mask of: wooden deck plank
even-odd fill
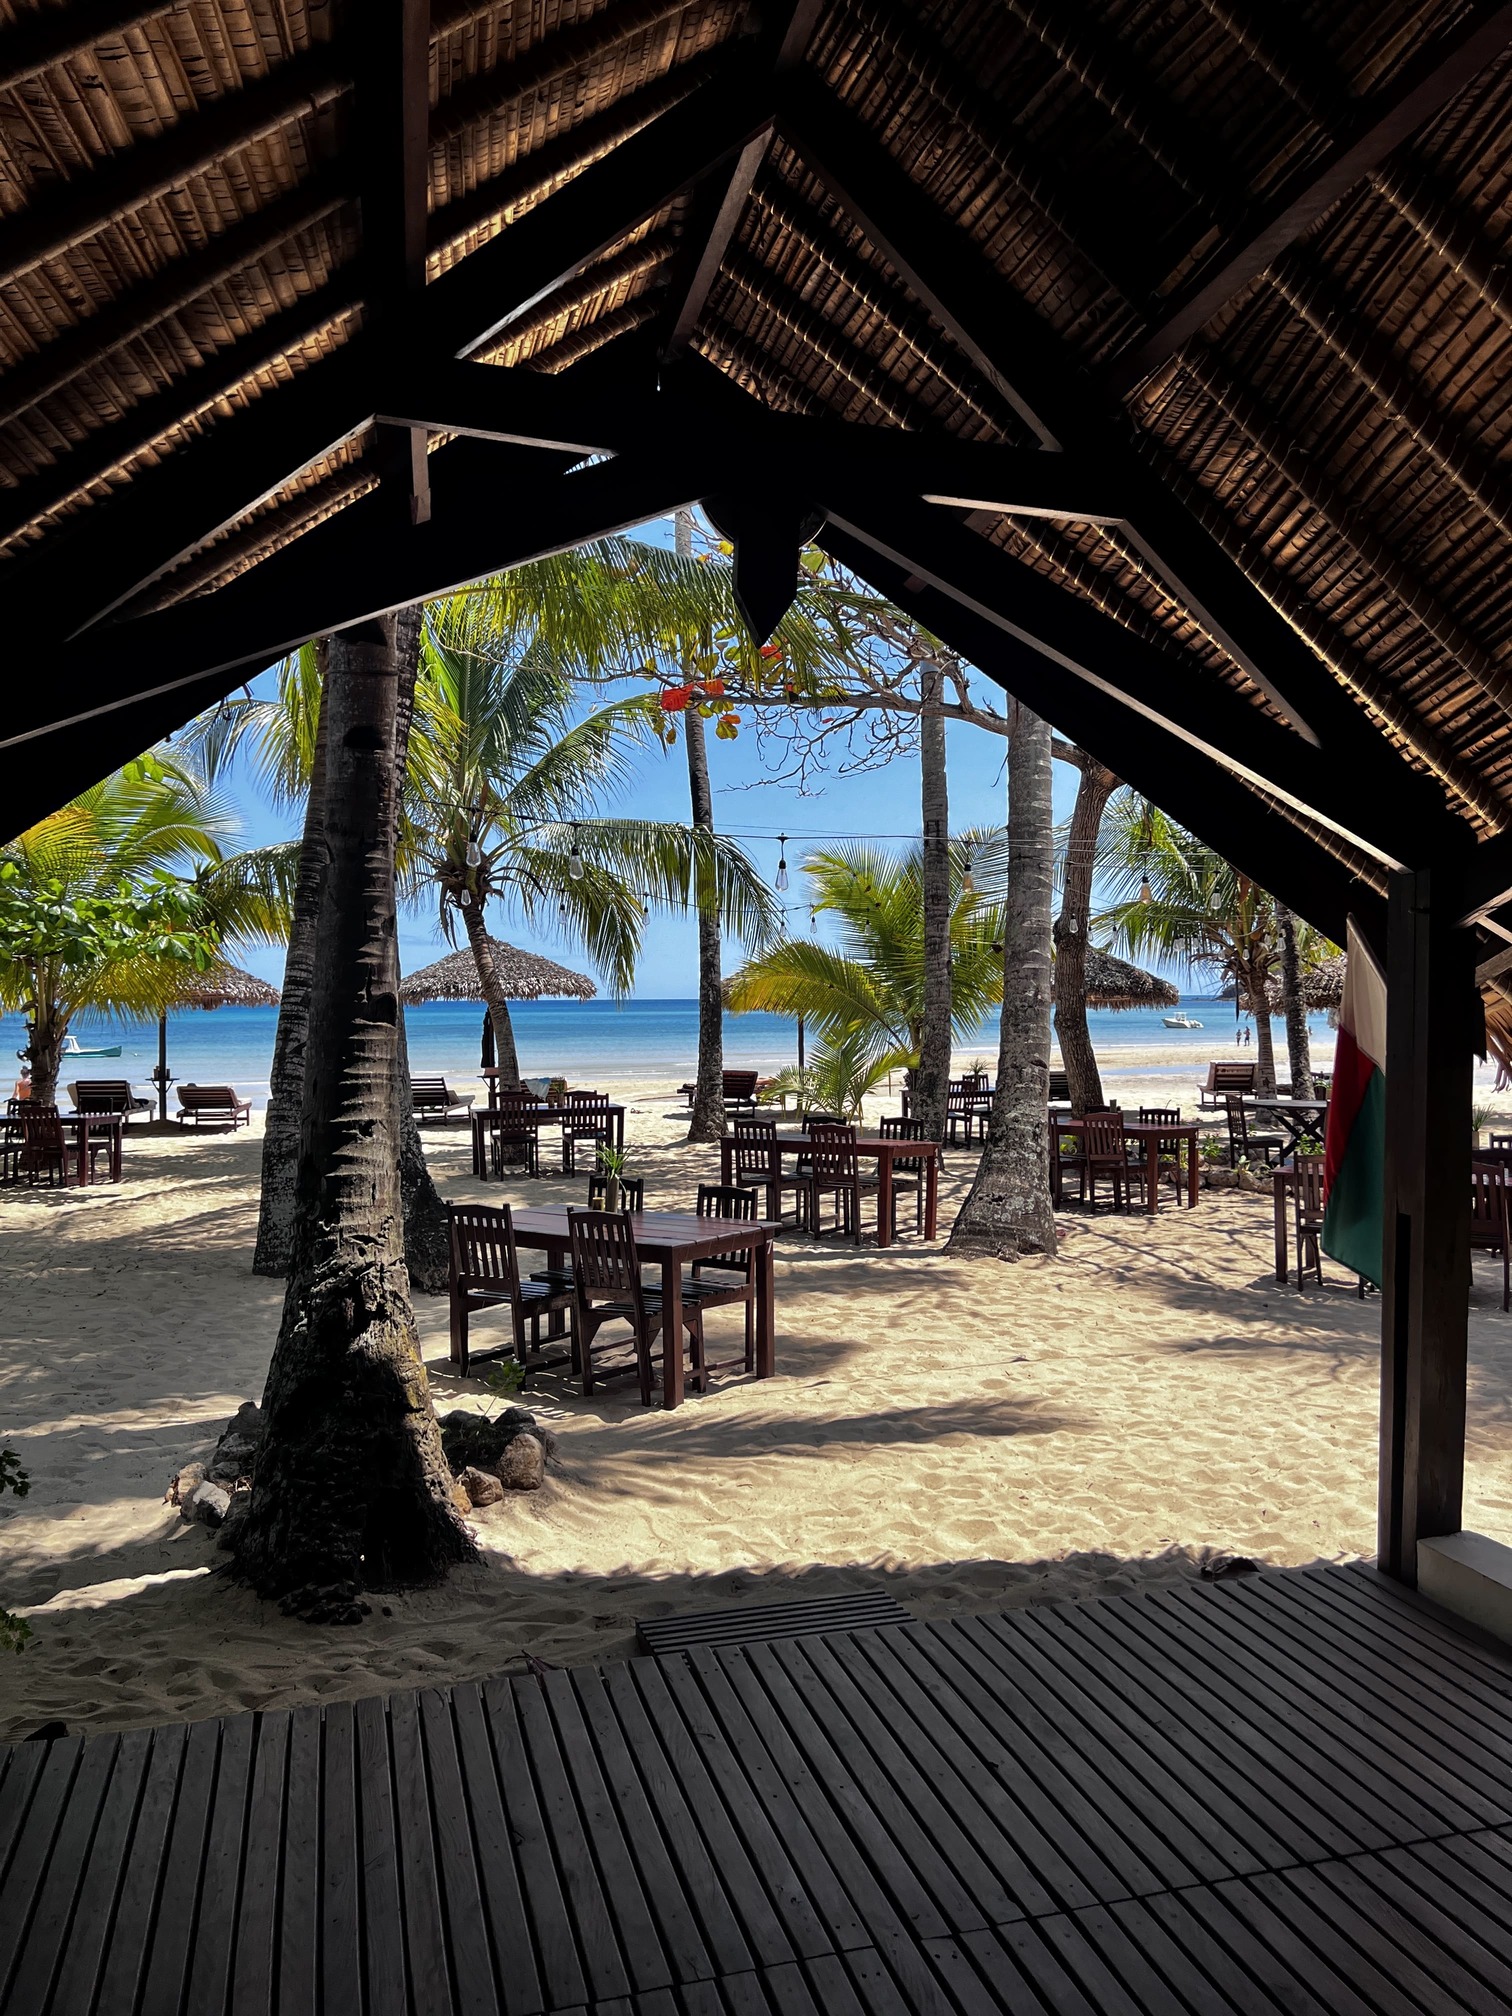
[[[1218,1940],[1193,1938],[1189,1926],[1184,1937],[1157,1907],[1185,1893],[1167,1893],[1167,1898],[1137,1900],[1078,1915],[1078,1925],[1122,1978],[1128,1978],[1122,1957],[1130,1946],[1152,1970],[1174,2009],[1235,2011],[1235,2016],[1275,2016],[1276,2002],[1270,1988],[1281,1985],[1278,1977],[1268,1986],[1255,1978]],[[1292,1978],[1284,1986],[1288,2016],[1328,2016],[1319,2003]]]
[[[363,1934],[363,1980],[373,2008],[384,2016],[398,2016],[410,2006],[406,1953],[398,1814],[395,1801],[387,1703],[377,1698],[356,1703],[354,1722],[357,1750],[357,1829],[352,1842],[355,1891]]]
[[[1237,1913],[1224,1893],[1209,1886],[1112,1907],[1124,1923],[1142,1909],[1165,1930],[1179,1949],[1198,1955],[1209,1972],[1231,1962],[1243,1981],[1251,1983],[1270,1999],[1263,2007],[1278,2007],[1291,2016],[1371,2016],[1367,2005],[1354,1991],[1327,1970],[1283,1925],[1278,1943],[1269,1945],[1256,1926]]]
[[[652,1657],[700,1646],[770,1641],[795,1636],[858,1630],[911,1622],[910,1612],[885,1592],[858,1593],[679,1614],[663,1618],[636,1620],[638,1649]]]
[[[1448,1615],[1370,1569],[1352,1569],[1325,1577],[1304,1577],[1308,1590],[1342,1614],[1369,1618],[1373,1643],[1382,1651],[1392,1648],[1409,1655],[1416,1669],[1451,1684],[1462,1706],[1476,1705],[1485,1710],[1489,1725],[1505,1730],[1500,1720],[1512,1698],[1512,1658],[1488,1650],[1481,1643],[1458,1632]]]
[[[59,2010],[136,2010],[147,1970],[153,1931],[168,1865],[167,1852],[190,1731],[184,1724],[151,1730],[151,1751],[112,1924],[97,1929],[109,1941],[102,1951],[97,1997],[91,2002],[81,1987],[73,1988],[66,1966],[55,2003]],[[89,1947],[81,1925],[79,1940],[82,1966]]]
[[[366,1959],[365,1918],[372,1908],[372,1899],[364,1899],[358,1843],[362,1836],[358,1718],[352,1703],[338,1702],[323,1710],[322,1781],[317,1791],[320,1807],[320,1885],[315,1905],[321,1927],[318,1967],[313,1953],[308,1961],[318,1983],[317,2008],[322,2016],[356,2016],[362,2010]],[[286,1952],[283,1967],[285,1978],[306,1972],[303,1956]],[[373,1844],[375,1870],[379,1868],[376,1829]]]
[[[419,1697],[409,1689],[388,1698],[389,1739],[393,1778],[393,1808],[404,1935],[411,2001],[419,2008],[449,2010],[452,2006],[451,1975],[443,1917],[438,1864],[420,1722]]]
[[[284,1711],[265,1714],[257,1718],[246,1836],[241,1846],[241,1876],[233,1947],[232,2016],[268,2016],[275,2006],[274,1988],[277,1976],[279,1886],[286,1807],[286,1776],[290,1715]]]
[[[419,1697],[420,1722],[430,1795],[434,1843],[456,2008],[460,2016],[494,2016],[499,2000],[480,1887],[480,1864],[458,1757],[450,1694],[428,1688]]]
[[[451,1706],[456,1733],[458,1763],[472,1819],[482,1903],[506,2016],[535,2016],[547,2006],[538,1968],[519,1867],[511,1815],[506,1813],[496,1772],[482,1692],[477,1686],[462,1685],[451,1690]]]
[[[0,2002],[5,2001],[13,1976],[22,1960],[34,1911],[43,1887],[54,1843],[66,1820],[75,1778],[82,1765],[85,1747],[79,1738],[46,1745],[43,1767],[35,1783],[15,1848],[4,1892],[0,1896]],[[105,1746],[92,1774],[102,1782],[110,1761],[110,1748]]]
[[[51,1746],[39,1742],[23,1741],[7,1747],[5,1773],[0,1779],[0,1882],[4,1882],[8,1874],[12,1855],[25,1823],[38,1782],[49,1759]]]
[[[255,1726],[252,1716],[239,1716],[220,1724],[220,1744],[193,1936],[189,1991],[189,2007],[218,2012],[226,2006],[231,1985],[238,1903],[245,1847],[247,1812],[253,1773]]]
[[[576,1936],[530,1767],[513,1688],[506,1680],[487,1683],[483,1695],[498,1784],[507,1800],[507,1826],[516,1851],[521,1880],[530,1913],[537,1963],[548,2009],[588,2002],[588,1985],[578,1953]]]
[[[293,1711],[290,1722],[281,1910],[276,1978],[278,2016],[315,2016],[320,2007],[318,1965],[321,1886],[320,1830],[323,1724],[319,1708],[303,1707]]]
[[[1484,2012],[1484,2016],[1512,2007],[1512,1968],[1498,1958],[1487,1942],[1476,1937],[1453,1915],[1442,1911],[1424,1892],[1378,1856],[1353,1862],[1316,1865],[1316,1876],[1367,1921],[1381,1927],[1409,1964],[1452,1992],[1468,2008]]]
[[[1342,1913],[1315,1910],[1307,1896],[1276,1874],[1244,1879],[1240,1886],[1216,1886],[1217,1892],[1273,1946],[1290,1946],[1306,1979],[1329,1974],[1347,1986],[1373,2016],[1423,2016],[1424,2004],[1397,1983],[1393,1954],[1381,1956],[1362,1950],[1340,1923]],[[1442,2006],[1435,1996],[1426,2005],[1430,2011]],[[1339,1990],[1329,1987],[1330,2007]]]
[[[165,1842],[166,1861],[143,1994],[143,2009],[176,2011],[181,2007],[194,1954],[195,1916],[208,1840],[221,1738],[221,1724],[203,1721],[189,1728],[170,1834]]]

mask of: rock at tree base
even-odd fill
[[[533,1438],[541,1449],[543,1459],[549,1452],[549,1439],[528,1410],[511,1405],[490,1416],[466,1410],[453,1410],[441,1422],[443,1449],[453,1473],[459,1474],[470,1466],[493,1472],[510,1444],[521,1435]]]
[[[222,1433],[204,1473],[215,1482],[228,1485],[251,1477],[257,1452],[265,1431],[265,1423],[261,1408],[253,1401],[244,1402]]]
[[[459,1480],[453,1483],[453,1501],[457,1511],[465,1517],[472,1509],[472,1502],[465,1485]]]
[[[539,1488],[545,1477],[545,1452],[539,1439],[528,1432],[521,1432],[510,1441],[499,1457],[496,1472],[501,1485],[510,1490],[533,1490]]]
[[[472,1507],[482,1507],[501,1501],[504,1495],[504,1488],[497,1476],[488,1471],[469,1465],[461,1473],[457,1481],[465,1489]]]
[[[183,1466],[171,1481],[166,1496],[168,1502],[184,1508],[195,1490],[205,1477],[205,1466],[197,1462],[192,1462]],[[190,1516],[185,1510],[185,1518]]]
[[[197,1484],[187,1498],[180,1498],[181,1515],[187,1520],[202,1523],[216,1529],[222,1525],[230,1509],[232,1501],[231,1494],[220,1485],[206,1479]]]

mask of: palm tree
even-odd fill
[[[924,851],[920,845],[895,853],[855,843],[809,853],[802,864],[814,891],[814,914],[832,913],[839,923],[839,945],[832,947],[804,937],[783,939],[749,960],[728,984],[728,1003],[735,1012],[766,1010],[800,1017],[821,1039],[811,1065],[816,1076],[850,1088],[847,1101],[854,1111],[863,1095],[891,1071],[916,1065],[925,1024],[927,991],[923,918]],[[975,882],[1001,880],[1003,835],[991,831],[962,834],[952,845],[950,863],[950,931],[953,1026],[959,1036],[972,1034],[1002,997],[1002,903],[983,894]]]
[[[1239,1007],[1255,1016],[1257,1092],[1274,1095],[1276,1086],[1269,994],[1281,953],[1276,901],[1250,878],[1134,792],[1125,789],[1116,795],[1106,816],[1099,868],[1107,875],[1116,901],[1096,919],[1132,957],[1158,953],[1234,986]]]
[[[631,985],[649,907],[682,907],[707,885],[727,925],[749,943],[759,943],[773,928],[778,911],[753,865],[737,844],[700,827],[605,816],[599,809],[607,797],[629,785],[634,754],[662,740],[661,711],[653,694],[639,693],[580,713],[578,682],[542,637],[523,647],[497,627],[491,597],[463,595],[431,607],[426,626],[413,742],[417,749],[410,857],[402,884],[410,896],[435,888],[444,931],[454,940],[459,921],[472,950],[493,1027],[497,1064],[505,1079],[520,1075],[508,1000],[492,959],[486,918],[490,904],[507,905],[528,921],[550,923],[584,949],[617,991]]]
[[[289,914],[291,858],[282,847],[227,853],[237,825],[235,815],[184,762],[154,751],[106,778],[0,850],[7,925],[0,932],[0,1003],[28,1014],[33,1098],[53,1103],[64,1042],[73,1018],[83,1012],[155,1017],[173,1005],[187,975],[202,970],[225,944],[280,935]]]

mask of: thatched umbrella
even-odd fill
[[[1303,1004],[1310,1010],[1336,1009],[1342,1001],[1346,957],[1342,952],[1320,960],[1304,969],[1301,976]],[[1280,976],[1273,976],[1267,987],[1267,999],[1273,1013],[1280,1014],[1284,1006]],[[1224,987],[1220,998],[1230,1000],[1235,998],[1235,985],[1231,982]]]
[[[178,1008],[211,1010],[225,1006],[278,1006],[281,999],[279,990],[257,977],[221,959],[205,970],[188,975],[173,1005]],[[158,1065],[151,1076],[158,1089],[159,1120],[166,1124],[168,1087],[173,1081],[167,1065],[167,1015],[166,1011],[160,1016]]]
[[[585,1000],[597,997],[597,987],[592,980],[538,954],[528,952],[500,940],[489,939],[494,964],[509,1000],[531,1000],[564,997]],[[470,949],[463,948],[401,980],[400,999],[407,1005],[446,1000],[479,1001],[483,999],[476,961]],[[493,1066],[492,1024],[484,1011],[482,1068]]]
[[[1089,946],[1086,953],[1085,968],[1087,1005],[1094,1008],[1120,1010],[1176,1006],[1180,998],[1178,990],[1168,981],[1103,949]]]

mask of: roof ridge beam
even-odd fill
[[[1237,240],[1231,237],[1217,247],[1191,281],[1165,300],[1157,320],[1101,373],[1105,389],[1121,396],[1152,375],[1227,303],[1325,215],[1336,202],[1430,120],[1512,41],[1512,0],[1478,0],[1438,42],[1402,70],[1391,84],[1355,102],[1349,128],[1335,136],[1321,158],[1305,159],[1269,200],[1253,206]]]
[[[343,95],[352,86],[352,58],[344,44],[321,43],[299,53],[272,72],[190,114],[152,138],[104,156],[83,174],[54,188],[31,205],[0,222],[0,282],[14,280],[64,252],[246,146],[277,131],[307,111],[317,111]]]
[[[1272,266],[1267,279],[1291,309],[1398,419],[1418,446],[1503,533],[1512,534],[1512,490],[1501,480],[1497,471],[1411,378],[1410,367],[1363,320],[1319,261],[1292,252]]]

